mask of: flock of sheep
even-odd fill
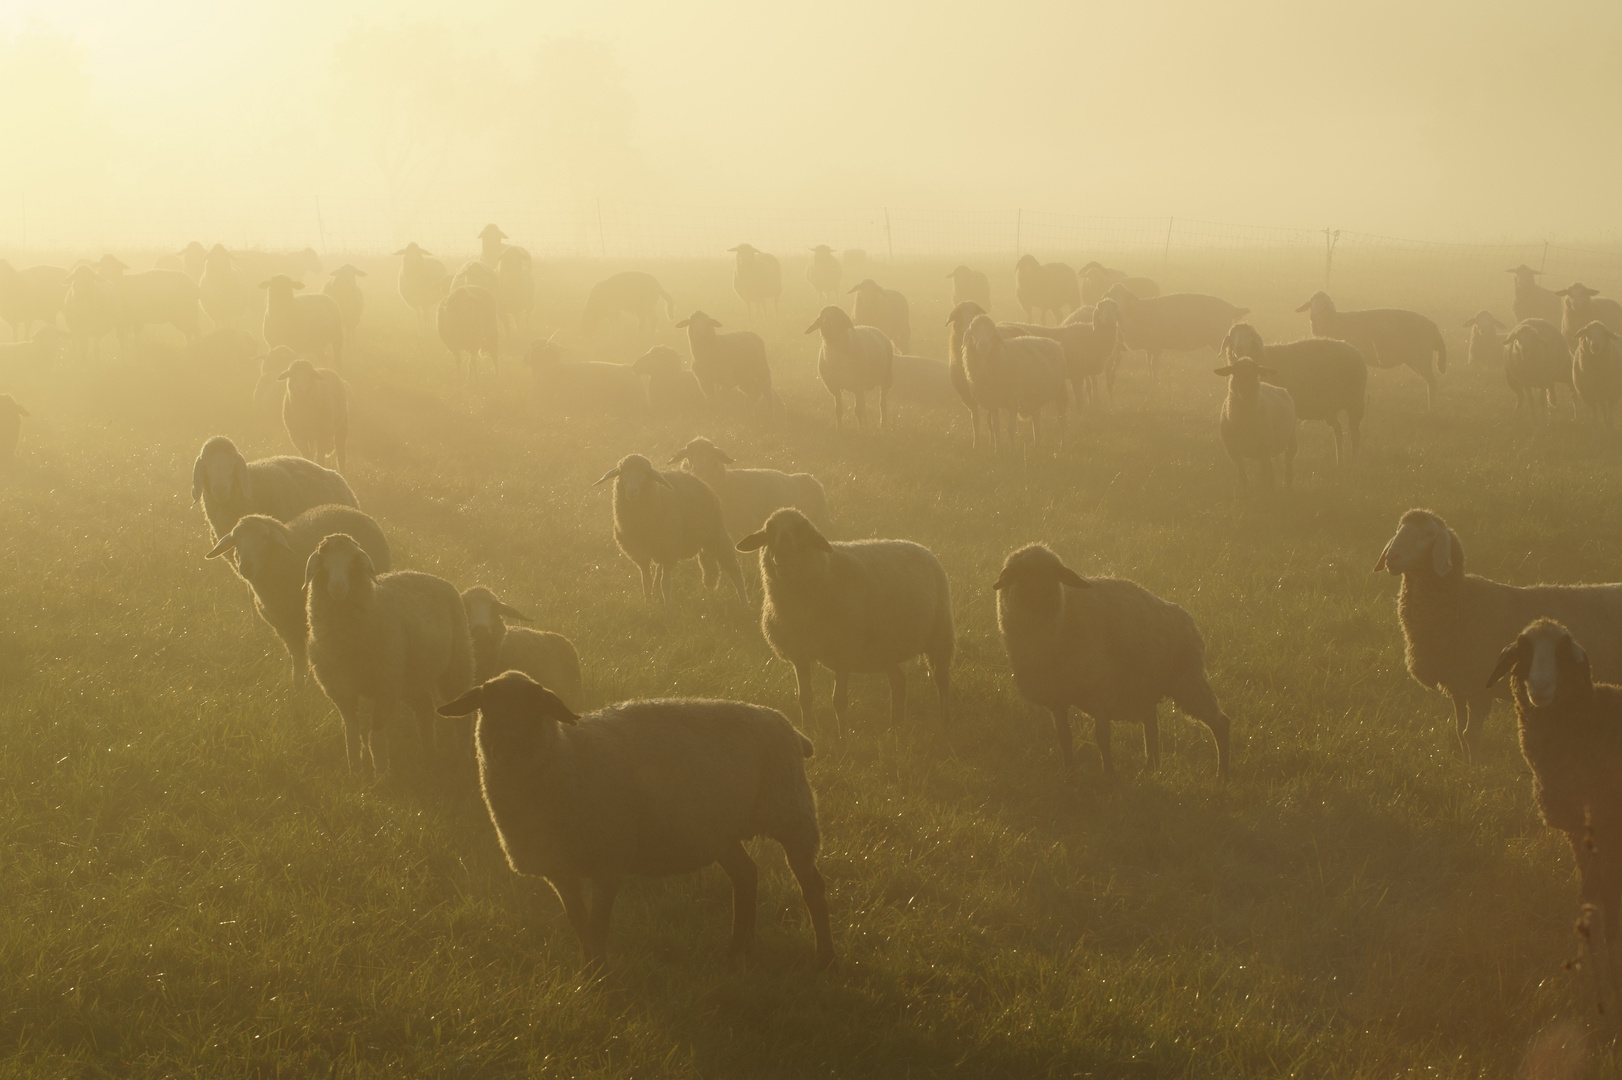
[[[285,645],[296,685],[310,672],[341,715],[350,768],[389,771],[398,744],[454,772],[474,772],[511,868],[551,882],[591,962],[604,959],[613,900],[625,876],[678,874],[718,862],[733,881],[733,951],[748,952],[753,934],[757,868],[742,842],[761,835],[779,841],[802,888],[822,965],[836,957],[824,884],[816,864],[820,826],[804,765],[813,745],[781,712],[745,703],[681,699],[627,702],[580,717],[581,658],[566,637],[518,625],[530,618],[488,589],[394,567],[387,536],[345,481],[349,391],[338,370],[366,309],[357,267],[341,266],[319,294],[300,294],[315,254],[258,255],[190,245],[172,265],[135,273],[113,257],[67,269],[0,265],[0,313],[23,341],[0,348],[0,360],[54,358],[63,332],[88,356],[104,336],[168,322],[192,340],[214,337],[259,348],[245,326],[253,285],[265,291],[258,401],[280,399],[284,428],[299,455],[248,461],[225,436],[208,439],[195,461],[192,492],[210,527],[209,559],[226,559],[251,590],[255,609]],[[1434,394],[1448,351],[1435,322],[1410,310],[1342,311],[1321,291],[1305,302],[1312,337],[1267,345],[1240,308],[1211,295],[1161,293],[1156,284],[1091,262],[1080,271],[1024,256],[1014,268],[1014,291],[1027,322],[993,321],[988,276],[963,265],[952,270],[947,358],[912,357],[908,298],[865,277],[840,300],[844,268],[828,246],[815,247],[805,276],[824,306],[805,332],[821,336],[817,369],[841,424],[848,395],[861,425],[874,390],[885,425],[892,395],[962,401],[978,446],[982,413],[994,450],[1026,420],[1039,444],[1046,415],[1063,431],[1068,412],[1110,394],[1123,355],[1215,349],[1227,386],[1217,430],[1244,486],[1248,461],[1269,481],[1280,457],[1289,484],[1299,422],[1319,420],[1334,429],[1337,464],[1359,451],[1369,367],[1411,367]],[[764,640],[796,673],[800,728],[813,724],[815,668],[833,671],[835,732],[846,726],[852,674],[884,674],[890,685],[892,722],[905,718],[907,663],[924,656],[947,721],[955,640],[950,581],[933,552],[906,539],[832,540],[828,496],[815,475],[735,466],[722,446],[696,436],[660,467],[641,454],[626,455],[597,482],[612,485],[611,532],[649,597],[670,604],[676,565],[696,558],[706,590],[727,579],[740,604],[754,608],[737,554],[757,552]],[[1513,698],[1545,821],[1568,834],[1606,942],[1617,938],[1622,883],[1622,688],[1593,680],[1622,678],[1622,585],[1512,587],[1465,573],[1462,541],[1433,512],[1407,512],[1374,568],[1402,577],[1398,607],[1411,675],[1452,698],[1461,748],[1468,755],[1495,696]],[[998,624],[1020,694],[1051,713],[1065,771],[1075,768],[1069,712],[1090,715],[1104,772],[1112,774],[1111,723],[1141,725],[1148,765],[1158,764],[1157,706],[1167,698],[1213,734],[1219,779],[1229,775],[1231,723],[1206,677],[1204,640],[1189,612],[1125,579],[1081,577],[1042,544],[1009,552],[995,584]],[[763,337],[695,310],[674,324],[687,332],[690,358],[659,344],[628,365],[576,358],[551,338],[529,341],[536,289],[531,257],[491,224],[480,255],[453,273],[416,243],[400,250],[399,293],[474,379],[481,359],[496,363],[501,335],[521,341],[538,390],[567,409],[692,415],[728,408],[774,417],[783,411]],[[1622,306],[1579,284],[1545,291],[1527,266],[1514,270],[1514,328],[1483,312],[1469,322],[1471,363],[1501,363],[1522,406],[1540,405],[1563,382],[1608,425],[1622,396]],[[584,333],[629,320],[646,332],[676,313],[670,296],[650,274],[626,271],[596,284],[583,305]],[[753,315],[776,314],[783,278],[777,258],[743,243],[735,248],[734,290]],[[22,407],[0,396],[0,449],[14,456]]]

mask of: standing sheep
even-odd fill
[[[1047,338],[1060,344],[1064,354],[1067,374],[1078,404],[1084,399],[1097,399],[1097,381],[1101,375],[1107,378],[1109,392],[1113,392],[1115,358],[1118,354],[1119,310],[1113,301],[1105,299],[1095,307],[1078,308],[1059,326],[1049,327],[1038,324],[997,324],[1003,336],[1030,336]]]
[[[1599,296],[1599,291],[1577,282],[1558,292],[1563,298],[1560,326],[1562,334],[1570,347],[1575,347],[1577,334],[1591,322],[1599,321],[1615,332],[1622,333],[1622,304],[1615,300]]]
[[[613,534],[619,548],[640,570],[644,597],[651,600],[656,591],[668,607],[672,597],[671,573],[678,562],[697,556],[705,589],[717,589],[723,571],[731,580],[745,609],[749,606],[748,595],[726,527],[719,498],[701,479],[684,472],[661,473],[642,455],[628,455],[598,480],[594,487],[613,479]]]
[[[50,265],[35,265],[18,270],[5,260],[0,260],[0,316],[11,325],[13,341],[32,336],[33,325],[38,321],[53,327],[67,290],[68,270]]]
[[[972,446],[977,451],[979,444],[980,412],[981,406],[970,384],[963,362],[963,341],[969,326],[977,316],[986,314],[985,309],[975,301],[964,301],[955,305],[944,323],[948,328],[948,356],[949,376],[955,391],[971,416]]]
[[[476,586],[463,591],[462,600],[467,613],[473,649],[475,682],[484,682],[506,671],[520,671],[554,693],[567,704],[581,702],[583,690],[580,659],[574,644],[561,634],[505,625],[506,617],[529,623],[531,618],[501,600],[488,588]]]
[[[1223,367],[1215,369],[1215,374],[1227,379],[1227,393],[1221,409],[1219,427],[1222,443],[1238,471],[1238,488],[1241,493],[1248,483],[1245,460],[1258,460],[1261,484],[1269,489],[1275,484],[1274,459],[1283,455],[1285,488],[1293,484],[1293,461],[1297,448],[1297,419],[1293,400],[1289,391],[1262,381],[1275,375],[1275,371],[1248,358],[1235,358]]]
[[[842,428],[844,393],[853,394],[858,429],[865,425],[867,393],[876,387],[880,394],[880,424],[887,427],[889,394],[893,379],[894,349],[888,337],[878,328],[871,326],[856,326],[849,315],[836,305],[828,305],[807,329],[806,334],[820,332],[822,339],[818,357],[819,377],[834,399],[836,428]]]
[[[347,262],[332,272],[331,278],[322,288],[323,295],[328,296],[337,304],[346,344],[354,345],[359,323],[365,308],[365,297],[357,279],[367,276],[366,272]]]
[[[63,320],[74,340],[76,353],[80,359],[99,355],[100,343],[105,336],[118,330],[120,326],[120,301],[111,284],[89,265],[80,265],[70,273],[62,307]]]
[[[1336,340],[1313,338],[1285,344],[1264,345],[1259,333],[1247,323],[1236,323],[1230,330],[1220,350],[1228,358],[1247,357],[1271,368],[1270,383],[1289,392],[1297,421],[1323,421],[1334,433],[1336,465],[1344,466],[1361,447],[1360,429],[1366,406],[1367,364],[1351,345]],[[1343,435],[1340,416],[1346,413],[1350,435],[1349,448]]]
[[[216,243],[205,258],[203,271],[197,283],[197,290],[203,310],[218,327],[240,328],[246,320],[250,296],[248,281],[228,250]]]
[[[629,366],[635,374],[647,380],[646,395],[649,407],[657,414],[665,416],[691,416],[704,412],[708,404],[708,400],[694,373],[687,369],[680,353],[670,346],[656,344]]]
[[[1545,320],[1559,326],[1562,310],[1562,295],[1541,286],[1534,280],[1543,272],[1533,270],[1523,263],[1517,267],[1508,271],[1513,277],[1512,313],[1517,323],[1536,318]]]
[[[194,465],[192,497],[195,503],[200,499],[214,542],[228,533],[245,514],[262,513],[284,522],[315,506],[332,503],[358,508],[358,502],[342,475],[301,458],[279,456],[248,463],[228,437],[214,436],[204,444]]]
[[[470,386],[475,382],[480,353],[488,356],[493,370],[499,370],[499,308],[494,295],[488,289],[478,286],[462,286],[451,290],[439,304],[436,317],[436,328],[441,341],[454,357],[458,378],[461,377],[464,353],[467,357],[467,381]]]
[[[763,315],[769,301],[775,315],[781,291],[781,268],[778,259],[745,243],[727,250],[736,255],[733,282],[735,292],[745,303],[750,316]]]
[[[1156,297],[1160,295],[1159,286],[1151,279],[1144,277],[1132,277],[1122,271],[1106,267],[1094,260],[1083,266],[1079,271],[1081,304],[1085,305],[1095,305],[1105,296],[1112,285],[1119,283],[1135,296],[1142,298]]]
[[[820,529],[829,530],[830,519],[824,487],[816,477],[808,473],[786,474],[774,469],[728,469],[734,462],[730,455],[706,438],[696,437],[672,456],[668,464],[678,464],[705,483],[719,497],[728,534],[741,536],[758,529],[775,509],[795,506]]]
[[[198,313],[200,308],[198,284],[181,271],[157,269],[127,274],[128,266],[114,256],[106,255],[98,263],[98,270],[109,283],[117,300],[117,324],[123,347],[125,334],[138,332],[146,325],[170,325],[183,334],[189,344],[200,332]]]
[[[1616,427],[1618,406],[1622,403],[1622,337],[1603,323],[1596,321],[1581,329],[1577,337],[1577,346],[1572,368],[1572,373],[1575,392],[1588,407],[1596,424],[1609,428]]]
[[[989,277],[985,273],[974,270],[964,265],[959,265],[945,276],[953,282],[951,303],[954,309],[964,303],[973,303],[988,311],[991,306],[991,294]]]
[[[493,268],[498,266],[501,258],[507,249],[504,242],[509,237],[496,225],[490,222],[476,236],[481,242],[480,261]]]
[[[1069,309],[1080,306],[1082,302],[1077,275],[1071,267],[1063,263],[1041,264],[1034,256],[1027,254],[1019,259],[1015,267],[1015,294],[1028,322],[1041,322],[1045,314],[1051,314],[1054,322],[1060,321]]]
[[[0,395],[0,462],[9,465],[16,461],[16,450],[20,440],[21,420],[31,415],[10,394]]]
[[[1495,367],[1503,361],[1504,337],[1508,329],[1489,312],[1482,310],[1464,322],[1463,326],[1469,331],[1467,350],[1467,362],[1469,366]]]
[[[347,389],[343,380],[335,371],[317,368],[309,361],[301,358],[292,362],[277,378],[286,384],[281,416],[288,436],[303,458],[324,466],[331,457],[334,469],[340,473],[345,470],[348,427]]]
[[[900,725],[905,717],[906,677],[901,665],[923,653],[937,688],[943,725],[950,721],[950,665],[955,646],[950,593],[946,575],[935,555],[922,545],[902,540],[870,540],[830,543],[799,510],[788,508],[774,511],[761,530],[738,541],[738,551],[758,550],[764,592],[762,631],[774,654],[795,668],[801,726],[810,726],[814,713],[812,672],[818,663],[834,671],[836,731],[843,732],[848,708],[848,684],[851,673],[886,673],[891,687],[891,724]]]
[[[998,449],[1004,411],[1032,422],[1034,445],[1040,445],[1042,433],[1042,410],[1049,405],[1057,406],[1061,450],[1065,440],[1065,414],[1068,403],[1066,386],[1067,370],[1063,346],[1048,338],[1029,336],[1003,337],[988,315],[976,316],[966,331],[963,344],[964,370],[976,401],[985,409],[994,454]],[[1010,444],[1016,438],[1015,421],[1010,419],[1008,437]]]
[[[734,331],[718,335],[715,330],[724,324],[696,309],[689,317],[674,324],[679,329],[686,329],[692,357],[692,371],[712,405],[718,403],[721,392],[736,389],[743,393],[751,406],[763,403],[770,409],[781,404],[772,387],[772,373],[767,360],[764,340],[754,331]]]
[[[429,319],[450,289],[450,277],[443,262],[428,256],[432,254],[412,241],[394,254],[403,258],[397,281],[399,294],[406,304],[417,313],[420,333],[427,333]]]
[[[1565,339],[1554,325],[1540,319],[1529,319],[1519,324],[1506,335],[1504,346],[1504,369],[1507,383],[1517,399],[1516,413],[1524,409],[1541,413],[1544,407],[1554,405],[1553,389],[1557,385],[1565,385],[1573,396],[1572,408],[1574,417],[1576,406],[1571,355]]]
[[[267,291],[267,303],[261,334],[271,348],[284,344],[299,353],[321,354],[329,346],[332,352],[332,365],[336,370],[342,367],[344,335],[342,317],[337,303],[332,297],[318,294],[295,296],[295,291],[304,288],[303,284],[284,275],[275,275],[259,283],[259,287]]]
[[[1312,336],[1345,341],[1355,347],[1369,365],[1381,368],[1407,366],[1426,381],[1427,387],[1427,407],[1434,407],[1439,390],[1437,372],[1445,373],[1447,368],[1446,343],[1433,320],[1415,312],[1401,309],[1372,309],[1340,312],[1327,293],[1319,291],[1296,309],[1297,313],[1309,313]]]
[[[656,330],[661,300],[669,317],[673,317],[674,302],[651,274],[638,271],[626,271],[614,275],[593,286],[588,295],[582,318],[582,329],[587,335],[603,331],[616,316],[629,315],[637,320],[640,331],[647,336]]]
[[[1205,672],[1205,645],[1189,612],[1128,580],[1108,578],[1085,579],[1065,566],[1050,548],[1034,543],[1009,555],[995,584],[999,626],[1021,696],[1051,712],[1065,773],[1075,770],[1068,710],[1073,707],[1091,716],[1104,775],[1114,776],[1110,726],[1114,721],[1142,724],[1147,767],[1158,768],[1160,758],[1157,707],[1166,698],[1213,733],[1218,755],[1218,779],[1228,778],[1231,722],[1221,709]]]
[[[906,297],[899,291],[882,287],[869,277],[863,280],[848,291],[856,297],[851,314],[852,322],[857,325],[875,327],[886,335],[896,348],[904,352],[910,348],[910,309]]]
[[[1120,283],[1114,283],[1104,296],[1118,306],[1121,344],[1127,348],[1145,351],[1151,376],[1155,374],[1159,355],[1167,351],[1193,351],[1205,347],[1219,349],[1229,327],[1247,315],[1250,309],[1235,306],[1219,298],[1203,294],[1177,293],[1152,297],[1139,297]]]
[[[824,304],[836,303],[843,272],[839,262],[828,245],[822,244],[810,249],[812,253],[812,259],[806,270],[806,279],[815,292],[819,303]]]

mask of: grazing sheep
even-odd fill
[[[1284,344],[1264,345],[1260,334],[1248,323],[1237,323],[1231,328],[1220,350],[1228,358],[1250,358],[1272,370],[1268,381],[1290,393],[1296,421],[1323,421],[1334,433],[1336,465],[1345,465],[1361,446],[1360,426],[1366,409],[1367,364],[1350,344],[1330,339],[1314,338]],[[1350,433],[1350,447],[1345,444],[1340,417],[1345,412]]]
[[[778,259],[745,243],[727,250],[736,255],[733,282],[735,292],[745,303],[750,317],[758,313],[764,315],[767,302],[771,303],[773,314],[777,313],[778,300],[781,294],[781,267]]]
[[[489,357],[492,369],[499,370],[499,306],[493,293],[485,287],[464,285],[452,289],[438,305],[436,320],[437,331],[441,341],[454,358],[459,379],[462,373],[464,353],[467,357],[467,381],[470,386],[476,379],[478,360],[481,353]]]
[[[497,264],[498,285],[496,293],[502,313],[509,321],[514,332],[525,336],[529,335],[532,316],[536,301],[536,291],[532,259],[528,251],[519,247],[506,247],[500,254]]]
[[[340,713],[345,731],[346,758],[352,771],[368,756],[378,774],[389,771],[391,731],[402,711],[416,718],[420,744],[426,753],[434,744],[435,707],[463,695],[473,682],[473,653],[466,612],[455,586],[433,575],[408,571],[379,573],[372,559],[353,538],[340,532],[323,538],[307,560],[304,581],[307,604],[309,666],[318,684]],[[358,711],[359,698],[369,699],[374,707],[369,726]]]
[[[974,270],[964,265],[959,265],[945,276],[953,282],[951,303],[954,309],[964,303],[973,303],[988,311],[991,306],[991,294],[989,277],[985,273]]]
[[[67,290],[68,270],[50,265],[35,265],[18,270],[5,260],[0,260],[0,316],[11,325],[13,341],[31,336],[34,323],[41,322],[49,326],[54,325]]]
[[[648,408],[648,397],[633,366],[601,362],[566,359],[563,348],[548,340],[535,341],[526,353],[523,361],[532,371],[536,396],[549,408],[571,415],[640,415]]]
[[[474,730],[481,789],[500,843],[514,873],[545,877],[559,897],[590,966],[605,964],[613,903],[626,875],[661,876],[690,873],[719,862],[733,883],[732,956],[749,954],[753,947],[758,871],[743,842],[764,835],[780,843],[801,889],[815,934],[819,967],[830,967],[835,959],[824,881],[814,861],[821,841],[813,795],[802,762],[812,754],[812,743],[775,710],[734,702],[683,699],[619,703],[581,719],[556,696],[520,672],[507,672],[439,708],[446,717],[480,713]]]
[[[483,682],[505,671],[520,671],[556,694],[567,704],[581,702],[583,690],[580,659],[575,646],[564,635],[522,627],[508,627],[504,619],[509,618],[531,623],[531,618],[502,601],[488,588],[476,586],[462,592],[462,602],[467,613],[473,649],[475,682]]]
[[[822,304],[836,303],[843,272],[838,260],[829,246],[824,244],[811,248],[813,258],[806,271],[806,278],[815,291],[818,302]]]
[[[705,411],[708,400],[696,376],[686,368],[684,359],[676,349],[663,345],[655,345],[630,365],[631,370],[647,380],[646,393],[649,406],[656,413],[667,416],[691,416]]]
[[[1058,322],[1070,308],[1080,306],[1082,302],[1077,275],[1071,267],[1063,263],[1041,264],[1034,256],[1027,254],[1019,259],[1015,267],[1015,294],[1028,322],[1041,321],[1045,313],[1051,313],[1054,322]]]
[[[727,530],[719,498],[704,482],[686,472],[661,473],[642,455],[629,455],[597,481],[594,487],[613,479],[613,532],[619,549],[639,568],[645,600],[658,592],[667,606],[672,598],[671,575],[677,563],[697,556],[705,589],[716,589],[723,571],[731,580],[745,609],[749,606],[748,595]]]
[[[1561,294],[1538,285],[1534,279],[1542,273],[1522,264],[1506,272],[1514,276],[1513,287],[1512,313],[1517,323],[1536,318],[1542,319],[1559,326],[1562,310],[1562,298]]]
[[[13,363],[39,367],[49,366],[59,358],[61,334],[53,325],[46,325],[39,328],[30,340],[5,343],[0,343],[0,364]]]
[[[1439,390],[1437,372],[1446,373],[1447,353],[1445,341],[1436,323],[1420,314],[1402,309],[1372,309],[1340,312],[1326,292],[1318,291],[1295,311],[1309,313],[1312,336],[1345,341],[1355,347],[1368,365],[1381,368],[1407,366],[1426,381],[1427,387],[1427,407],[1434,407]]]
[[[216,326],[226,328],[238,328],[245,322],[250,298],[250,288],[246,277],[238,267],[230,252],[219,243],[207,253],[202,274],[197,283],[198,295],[203,309]]]
[[[143,326],[169,324],[181,332],[189,343],[199,335],[199,285],[181,271],[157,269],[127,274],[128,267],[114,256],[106,255],[97,264],[98,271],[110,285],[117,300],[117,324],[121,340],[126,333],[139,331]]]
[[[277,378],[287,384],[282,406],[282,417],[288,436],[303,458],[325,466],[329,455],[333,460],[333,466],[339,473],[345,469],[348,426],[347,388],[338,373],[325,369],[319,369],[307,359],[296,359]]]
[[[295,296],[294,292],[304,287],[302,283],[283,275],[275,275],[259,283],[259,287],[267,291],[267,303],[261,333],[269,347],[285,345],[300,353],[321,354],[328,346],[332,349],[332,368],[341,369],[344,339],[343,320],[338,304],[332,297],[318,294]]]
[[[1541,412],[1545,405],[1554,405],[1553,389],[1557,385],[1566,385],[1573,395],[1573,417],[1576,407],[1571,355],[1566,340],[1554,325],[1540,319],[1528,319],[1519,324],[1509,332],[1504,341],[1504,369],[1507,383],[1517,399],[1516,413],[1526,409]]]
[[[333,271],[330,280],[322,287],[322,294],[329,297],[337,304],[346,344],[354,345],[359,322],[365,309],[365,296],[356,279],[367,276],[366,272],[349,263],[345,263]]]
[[[1250,309],[1235,306],[1214,296],[1191,293],[1177,293],[1153,297],[1139,297],[1119,282],[1106,289],[1105,297],[1118,306],[1120,339],[1123,347],[1145,351],[1150,374],[1155,374],[1158,356],[1164,351],[1193,351],[1205,347],[1219,349],[1229,327],[1247,315]]]
[[[781,404],[772,386],[772,373],[767,361],[764,340],[754,331],[739,331],[717,334],[715,330],[723,324],[701,311],[695,310],[689,317],[674,324],[679,329],[686,329],[692,358],[692,371],[710,402],[715,405],[721,392],[736,389],[743,393],[751,406],[763,402],[770,408]]]
[[[604,330],[613,318],[627,315],[636,319],[642,334],[652,334],[657,327],[660,301],[664,303],[667,317],[674,317],[674,302],[651,274],[637,271],[626,271],[614,275],[593,286],[588,295],[582,319],[582,330],[589,335]]]
[[[1482,310],[1464,322],[1463,326],[1469,330],[1467,350],[1467,362],[1469,366],[1496,366],[1503,361],[1504,349],[1504,337],[1508,329],[1489,312]]]
[[[7,464],[13,463],[16,458],[16,449],[20,440],[21,419],[30,416],[26,409],[9,394],[0,395],[0,460]]]
[[[1065,412],[1068,404],[1066,363],[1063,346],[1049,338],[1029,336],[1003,337],[988,315],[976,315],[964,335],[963,348],[964,371],[976,401],[985,409],[994,454],[998,449],[1004,409],[1032,423],[1034,444],[1040,444],[1042,432],[1041,414],[1044,406],[1057,405],[1061,450],[1065,439]],[[1015,439],[1014,421],[1009,422],[1008,441]]]
[[[815,476],[805,472],[790,474],[770,469],[728,469],[734,459],[707,438],[696,437],[671,457],[668,464],[679,464],[688,472],[702,480],[719,498],[728,535],[741,536],[758,529],[773,511],[786,507],[796,507],[821,529],[830,529],[830,517],[824,488]]]
[[[113,286],[90,265],[80,265],[70,273],[62,307],[63,320],[75,343],[75,351],[81,359],[99,354],[101,339],[120,328],[121,304]]]
[[[818,376],[835,400],[836,429],[842,427],[845,392],[853,395],[858,428],[865,425],[867,392],[876,388],[880,393],[880,424],[887,427],[889,394],[893,381],[894,349],[888,337],[879,329],[871,326],[856,326],[849,315],[836,305],[828,305],[807,329],[806,334],[820,331],[822,341],[819,349]]]
[[[480,261],[491,267],[497,267],[501,258],[507,249],[503,242],[509,237],[496,225],[490,222],[476,236],[481,242]]]
[[[869,277],[861,281],[848,291],[856,297],[851,314],[852,321],[857,325],[875,327],[886,335],[897,349],[904,351],[910,348],[910,309],[906,297],[897,290],[883,288]]]
[[[977,316],[985,315],[986,311],[981,305],[973,301],[965,301],[955,305],[944,324],[948,327],[948,362],[950,379],[958,396],[971,416],[972,448],[979,449],[980,405],[969,382],[963,363],[963,340],[968,327]]]
[[[1615,332],[1622,333],[1622,303],[1612,299],[1600,297],[1598,290],[1590,288],[1579,282],[1557,292],[1563,298],[1560,328],[1569,346],[1575,347],[1577,334],[1591,322],[1599,321]]]
[[[1422,686],[1444,690],[1453,701],[1459,745],[1467,757],[1479,736],[1495,695],[1488,682],[1502,646],[1531,621],[1544,617],[1558,619],[1589,645],[1598,675],[1610,681],[1622,676],[1622,584],[1515,587],[1465,573],[1463,546],[1439,516],[1425,509],[1408,510],[1373,568],[1403,577],[1398,599],[1398,613],[1406,641],[1407,670]]]
[[[1297,448],[1297,418],[1293,400],[1288,390],[1261,381],[1275,376],[1274,370],[1248,358],[1234,358],[1225,366],[1215,369],[1215,374],[1227,379],[1227,393],[1220,412],[1219,430],[1224,448],[1238,470],[1238,487],[1241,492],[1248,484],[1245,460],[1258,460],[1260,478],[1264,487],[1271,488],[1274,483],[1274,458],[1284,456],[1285,488],[1293,484],[1293,461]]]
[[[1081,301],[1084,306],[1097,304],[1106,294],[1110,286],[1118,283],[1140,299],[1160,296],[1159,286],[1150,278],[1129,276],[1123,271],[1106,267],[1096,261],[1092,261],[1083,266],[1079,271]]]
[[[420,332],[426,333],[430,317],[450,290],[450,276],[442,261],[428,257],[432,254],[412,241],[394,254],[403,258],[397,281],[400,297],[417,313]]]
[[[1110,726],[1115,721],[1143,725],[1146,763],[1152,770],[1160,764],[1157,706],[1165,698],[1210,730],[1217,746],[1219,780],[1229,773],[1231,720],[1223,713],[1206,675],[1204,639],[1188,611],[1127,580],[1112,578],[1085,579],[1068,568],[1046,545],[1032,544],[1009,555],[996,582],[998,623],[1021,696],[1051,712],[1066,774],[1075,768],[1068,710],[1074,707],[1092,717],[1104,775],[1114,775]]]
[[[1618,405],[1622,403],[1622,339],[1617,332],[1596,320],[1579,331],[1572,371],[1575,392],[1588,407],[1596,423],[1606,427],[1615,427]]]
[[[288,652],[294,686],[303,686],[307,667],[307,617],[303,583],[307,560],[324,537],[339,532],[352,537],[380,572],[392,569],[392,558],[387,541],[374,519],[353,507],[331,504],[314,507],[283,523],[265,514],[245,514],[204,557],[211,560],[234,552],[234,569],[252,590],[256,612],[277,635]]]
[[[248,463],[228,437],[214,436],[204,444],[194,465],[192,497],[195,503],[200,500],[211,531],[211,539],[217,542],[245,515],[260,512],[285,523],[314,506],[332,503],[358,508],[358,502],[342,475],[301,458],[277,456]]]
[[[922,545],[902,540],[868,540],[830,543],[797,508],[775,510],[760,530],[738,541],[738,551],[758,551],[764,594],[762,631],[775,655],[793,665],[796,676],[801,725],[810,726],[814,714],[812,677],[816,663],[833,670],[836,732],[843,732],[848,706],[848,684],[851,673],[886,673],[891,686],[891,724],[900,725],[905,717],[906,677],[901,665],[921,654],[926,656],[938,693],[942,723],[950,722],[950,666],[955,644],[948,579],[936,556]]]
[[[904,401],[927,405],[948,405],[957,400],[956,388],[953,383],[949,363],[935,358],[897,354],[892,358],[892,382],[889,396],[896,401]]]

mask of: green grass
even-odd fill
[[[1326,429],[1307,427],[1293,493],[1236,502],[1214,428],[1222,387],[1206,357],[1172,358],[1158,387],[1129,365],[1112,413],[1086,412],[1069,450],[996,460],[969,452],[965,414],[904,407],[893,431],[833,432],[798,289],[766,334],[792,416],[780,426],[738,417],[650,426],[556,416],[535,408],[519,364],[474,391],[455,385],[438,347],[419,345],[380,265],[360,348],[346,369],[356,400],[350,483],[390,536],[399,565],[491,587],[579,645],[592,703],[645,695],[714,694],[794,710],[793,676],[727,594],[704,598],[688,566],[671,612],[643,604],[634,569],[612,545],[607,495],[590,484],[625,452],[664,458],[694,433],[710,434],[742,463],[811,470],[825,481],[841,536],[900,535],[935,549],[951,577],[958,627],[957,722],[943,730],[922,670],[913,670],[911,717],[892,730],[882,677],[853,682],[853,731],[835,740],[824,675],[813,763],[841,966],[818,974],[802,906],[779,851],[765,843],[757,960],[733,972],[724,961],[730,892],[721,872],[633,884],[621,895],[606,978],[583,975],[572,933],[549,889],[509,873],[477,797],[347,775],[338,718],[315,688],[293,692],[281,649],[225,566],[203,561],[207,526],[189,499],[190,462],[206,436],[229,433],[250,457],[289,451],[283,434],[250,415],[251,372],[197,370],[156,330],[132,357],[0,373],[0,387],[31,408],[20,463],[0,483],[0,1075],[687,1076],[1497,1077],[1513,1074],[1540,1036],[1589,1028],[1593,1007],[1572,956],[1577,884],[1565,842],[1538,823],[1507,709],[1496,711],[1476,765],[1453,755],[1450,707],[1406,676],[1392,580],[1369,569],[1404,508],[1432,506],[1462,535],[1473,571],[1512,581],[1616,579],[1618,447],[1569,422],[1517,424],[1499,374],[1454,369],[1434,417],[1411,374],[1374,372],[1364,457],[1336,482]],[[991,583],[1007,551],[1046,540],[1083,574],[1124,574],[1190,609],[1206,635],[1213,687],[1236,722],[1232,782],[1219,788],[1205,729],[1166,712],[1164,767],[1146,775],[1136,730],[1117,727],[1121,778],[1106,786],[1086,745],[1078,778],[1064,782],[1044,716],[1018,700],[997,634]],[[1199,285],[1249,304],[1270,337],[1302,332],[1301,286],[1204,280]],[[944,265],[881,274],[915,296],[916,352],[943,354]],[[674,295],[744,325],[720,263],[656,268]],[[543,272],[544,326],[570,325],[597,267],[560,265]],[[1447,328],[1481,305],[1410,297]]]

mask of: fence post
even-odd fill
[[[885,206],[884,213],[887,248],[887,258],[890,263],[894,263],[893,250],[893,240],[889,210]]]
[[[1022,208],[1016,208],[1015,255],[1017,259],[1021,254]]]
[[[1174,217],[1169,217],[1165,243],[1163,251],[1163,259],[1162,274],[1164,275],[1169,264],[1169,249],[1173,231]]]

